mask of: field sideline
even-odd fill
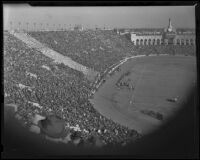
[[[134,129],[143,134],[147,133],[161,124],[171,116],[173,115],[180,105],[184,100],[188,92],[191,87],[192,83],[195,79],[196,68],[195,67],[195,57],[177,56],[146,56],[129,60],[121,66],[121,71],[116,73],[111,77],[107,78],[106,81],[99,89],[95,94],[93,99],[90,100],[94,106],[100,113],[113,120],[132,129]],[[127,77],[136,88],[133,90],[129,90],[125,88],[120,89],[115,85],[122,75],[129,71],[131,74]],[[155,111],[153,112],[159,113],[163,116],[163,120],[159,120],[143,113],[142,114],[142,110]],[[178,104],[169,102],[165,99],[174,97],[179,96]]]

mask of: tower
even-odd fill
[[[169,21],[168,30],[167,28],[168,32],[172,32],[173,28],[171,23],[171,19],[169,17]]]
[[[173,28],[171,21],[170,17],[169,19],[168,28],[167,26],[165,33],[164,31],[163,40],[165,43],[166,44],[173,44],[174,43],[174,39],[176,36],[176,32],[175,28]]]

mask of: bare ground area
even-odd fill
[[[105,116],[123,125],[136,130],[140,133],[144,134],[148,133],[162,124],[169,118],[174,115],[184,101],[184,99],[196,78],[196,64],[195,57],[173,56],[152,56],[148,57],[140,57],[135,59],[131,59],[121,66],[121,71],[116,73],[110,77],[106,79],[106,81],[99,89],[95,94],[93,99],[90,100],[98,111]],[[124,76],[125,81],[129,79],[129,83],[133,85],[135,89],[131,90],[126,88],[120,88],[116,86],[117,81],[127,72],[132,72],[125,77]],[[172,98],[178,96],[178,100],[177,103],[173,103],[166,100],[169,98]]]

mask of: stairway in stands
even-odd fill
[[[91,69],[85,66],[74,61],[70,58],[59,53],[41,43],[26,33],[22,32],[11,32],[9,33],[13,35],[17,38],[24,42],[28,47],[33,48],[40,52],[46,56],[52,59],[57,63],[62,63],[66,65],[71,68],[81,72],[89,79],[87,80],[93,81],[98,73],[98,72]]]

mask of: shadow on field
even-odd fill
[[[133,144],[128,145],[124,147],[115,147],[109,146],[102,148],[83,148],[68,144],[56,143],[49,141],[42,137],[28,131],[23,128],[15,119],[11,117],[6,120],[4,128],[4,134],[2,138],[3,146],[3,154],[2,154],[4,158],[35,158],[40,157],[51,158],[57,158],[73,156],[90,157],[97,156],[101,157],[102,156],[110,157],[114,157],[118,158],[122,156],[124,158],[128,157],[141,158],[195,158],[199,157],[199,108],[197,108],[198,104],[198,94],[195,88],[190,95],[187,102],[179,112],[176,117],[175,117],[165,125],[160,128],[160,129],[149,135],[144,137]],[[94,155],[92,156],[86,156],[88,155]]]

